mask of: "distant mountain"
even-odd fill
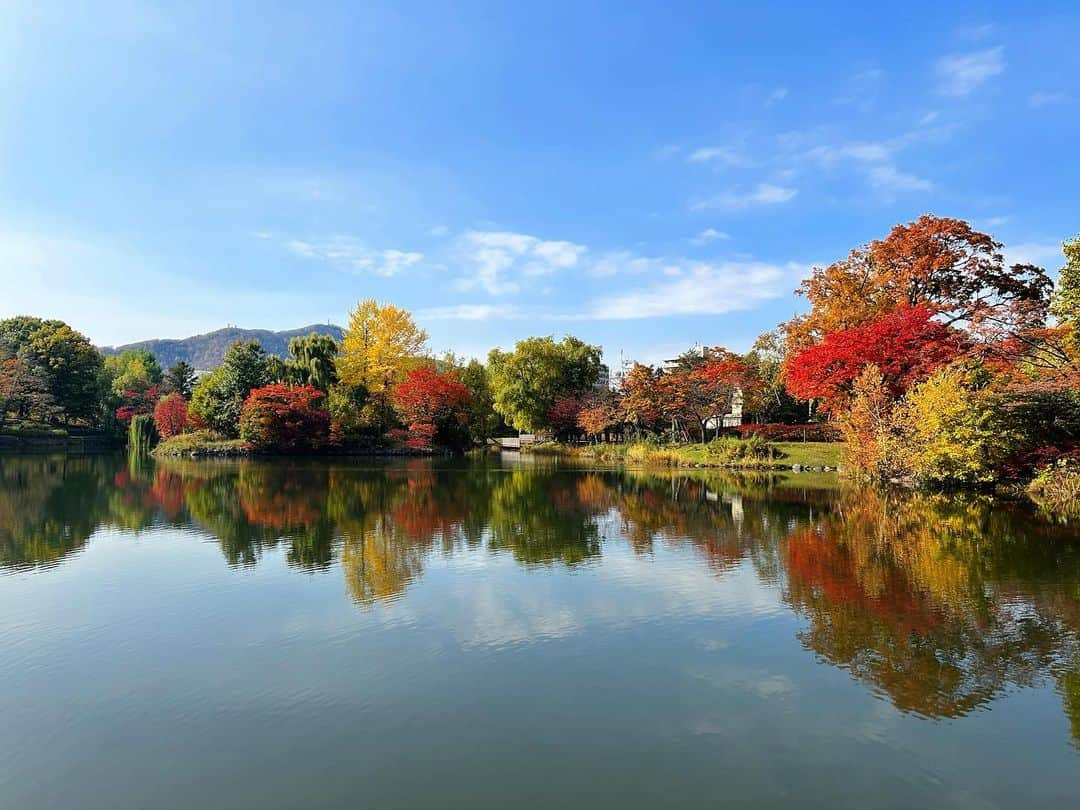
[[[154,339],[113,347],[101,347],[101,352],[106,356],[118,354],[126,350],[147,349],[153,354],[162,368],[166,369],[180,360],[185,360],[198,370],[208,370],[220,365],[225,352],[231,344],[239,340],[258,340],[266,352],[283,358],[288,355],[288,343],[291,338],[309,334],[313,332],[330,336],[338,340],[343,338],[343,329],[335,325],[319,324],[286,331],[276,331],[230,327],[182,339]]]

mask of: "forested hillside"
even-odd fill
[[[288,343],[291,338],[316,333],[330,336],[339,341],[343,337],[342,327],[326,324],[317,324],[286,331],[277,331],[231,327],[182,339],[153,339],[115,347],[102,347],[101,352],[106,356],[115,355],[128,350],[145,349],[152,353],[162,368],[168,368],[182,359],[198,370],[208,370],[218,366],[230,345],[239,340],[258,340],[265,352],[283,358],[288,356]]]

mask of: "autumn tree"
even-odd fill
[[[915,383],[956,358],[966,350],[968,344],[964,334],[932,319],[934,314],[926,307],[916,306],[894,312],[866,324],[826,335],[822,342],[789,356],[785,365],[785,379],[790,392],[803,400],[819,400],[824,412],[838,414],[850,398],[854,382],[867,366],[875,365],[883,376],[887,388],[898,398]]]
[[[904,449],[914,476],[923,483],[951,485],[989,484],[997,478],[997,464],[1007,455],[1013,436],[997,396],[986,386],[989,378],[984,369],[955,363],[939,369],[909,392],[898,415],[904,434]]]
[[[665,388],[659,384],[663,374],[659,369],[636,362],[625,375],[620,385],[622,417],[624,421],[633,426],[637,433],[662,430],[668,406]]]
[[[62,409],[58,406],[49,388],[48,382],[41,370],[33,367],[22,358],[0,346],[0,424],[7,413],[11,413],[18,419],[32,419],[40,421],[50,421],[56,418],[62,413]]]
[[[153,412],[153,419],[158,432],[164,439],[184,433],[188,427],[188,401],[178,393],[171,393],[159,400]]]
[[[178,394],[186,399],[190,398],[196,381],[196,375],[194,367],[184,360],[179,360],[171,366],[165,374],[162,383],[162,390],[167,393],[174,393]]]
[[[746,364],[735,355],[721,348],[714,348],[699,354],[700,360],[695,361],[685,358],[674,371],[664,374],[658,382],[663,394],[668,415],[684,426],[684,430],[689,434],[688,425],[694,427],[701,442],[706,442],[710,422],[716,427],[724,414],[729,412],[734,398],[750,386]]]
[[[812,312],[785,325],[791,348],[795,351],[821,341],[826,335],[864,325],[903,308],[925,307],[946,324],[965,328],[985,340],[999,340],[1006,335],[1043,324],[1052,283],[1043,269],[1029,265],[1005,266],[999,243],[962,220],[925,215],[913,222],[895,226],[886,238],[854,250],[848,257],[824,268],[815,268],[798,292],[809,300]]]
[[[870,363],[853,379],[850,399],[840,419],[840,427],[846,444],[845,461],[849,474],[854,477],[882,481],[907,474],[903,445],[898,429],[896,398],[877,366]]]
[[[116,420],[122,427],[127,428],[133,418],[141,415],[152,416],[160,396],[160,388],[156,385],[152,385],[146,388],[130,388],[123,391],[119,397],[114,400],[119,403],[114,413]]]
[[[578,423],[580,413],[587,404],[586,395],[574,393],[558,396],[547,411],[546,422],[558,440],[576,439],[580,431]]]
[[[469,442],[467,421],[470,398],[469,392],[455,371],[441,373],[428,365],[407,372],[406,378],[393,389],[393,401],[410,433],[410,444],[418,449],[426,449],[435,444],[458,449],[466,447]]]
[[[609,432],[618,431],[622,426],[622,415],[618,400],[614,394],[606,393],[597,396],[586,402],[579,412],[577,418],[577,425],[587,436],[606,436]]]
[[[496,411],[518,430],[534,432],[548,427],[548,414],[558,397],[585,393],[592,389],[598,377],[601,363],[601,349],[568,335],[557,343],[552,336],[528,338],[517,342],[512,353],[494,349],[489,353],[488,366]]]
[[[359,304],[350,314],[350,322],[343,339],[338,364],[338,374],[343,383],[364,388],[373,396],[388,394],[393,386],[404,380],[408,371],[417,367],[419,360],[426,351],[427,332],[417,327],[409,311],[390,305],[380,305],[373,299],[367,299]]]
[[[272,450],[280,452],[302,452],[317,449],[325,445],[329,439],[330,415],[322,406],[326,394],[311,385],[295,386],[273,384],[252,389],[244,402],[240,419],[240,437],[257,450]]]

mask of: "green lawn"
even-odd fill
[[[529,448],[525,451],[541,454],[556,454],[590,461],[648,467],[677,466],[753,469],[775,469],[797,465],[805,467],[837,467],[841,464],[844,444],[840,443],[816,442],[785,442],[767,443],[754,439],[722,439],[708,444],[656,445],[645,442],[635,442],[589,445],[567,445],[551,442]]]
[[[835,468],[841,464],[845,445],[840,442],[778,442],[771,445],[783,454],[782,461],[787,464],[799,464],[803,466],[827,466]]]

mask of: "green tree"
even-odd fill
[[[530,338],[517,342],[513,352],[503,352],[495,348],[490,352],[488,366],[495,410],[518,430],[537,431],[547,427],[547,414],[558,397],[584,393],[592,388],[598,377],[601,361],[601,349],[569,335],[558,342],[551,336]]]
[[[210,428],[224,435],[234,437],[238,435],[240,416],[244,402],[251,390],[265,386],[271,382],[271,371],[267,356],[256,340],[235,342],[227,351],[221,366],[199,381],[192,393],[191,408]]]
[[[1080,235],[1063,243],[1063,249],[1066,259],[1065,265],[1061,268],[1057,285],[1052,300],[1052,310],[1060,324],[1072,326],[1074,343],[1080,350]]]
[[[34,372],[42,375],[55,402],[62,409],[58,416],[66,421],[98,422],[102,413],[102,394],[101,383],[104,365],[103,359],[86,337],[61,321],[22,316],[0,321],[0,342],[4,343],[27,363]]]
[[[328,392],[338,379],[336,360],[339,350],[338,343],[331,336],[314,333],[305,336],[292,338],[289,343],[289,352],[291,356],[287,363],[289,381],[295,385],[310,385],[324,392]]]
[[[238,427],[238,423],[232,421],[233,414],[230,406],[231,396],[225,382],[225,369],[220,366],[203,377],[194,386],[189,406],[192,413],[196,415],[209,429],[225,435],[231,435]]]
[[[127,389],[142,392],[153,386],[161,384],[164,376],[159,364],[153,354],[144,349],[133,349],[105,359],[105,368],[109,378],[111,394],[116,397],[121,397]]]
[[[505,423],[494,407],[494,398],[488,369],[483,363],[473,358],[467,362],[448,351],[436,365],[441,372],[455,371],[459,379],[469,391],[470,399],[467,409],[467,428],[472,441],[478,443],[498,434],[500,430],[505,428]]]
[[[190,400],[196,380],[195,367],[183,360],[179,360],[164,374],[163,386],[165,393],[176,393]]]

